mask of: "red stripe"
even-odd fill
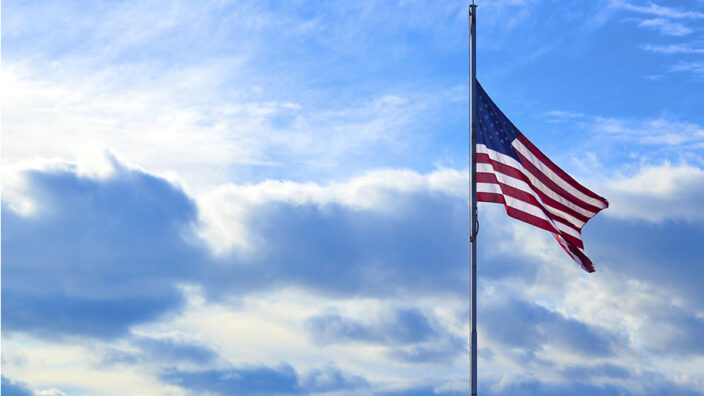
[[[547,166],[561,178],[565,181],[584,194],[588,196],[601,201],[608,207],[608,201],[585,187],[579,183],[555,164],[523,135],[518,133],[517,139],[532,153],[543,163]]]
[[[496,171],[523,181],[540,197],[544,204],[567,213],[584,222],[587,222],[591,217],[586,216],[560,203],[547,195],[534,186],[525,174],[517,169],[503,163],[493,160],[486,154],[481,154],[477,153],[477,163],[483,163],[490,164]],[[581,227],[575,226],[577,230],[581,230]],[[555,192],[559,194],[559,190]]]
[[[505,204],[505,200],[502,194],[491,193],[483,192],[477,192],[477,201],[479,202],[483,202],[498,203]]]

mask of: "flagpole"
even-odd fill
[[[473,1],[469,8],[469,24],[470,60],[469,79],[470,83],[469,114],[470,136],[470,223],[470,256],[469,260],[470,278],[470,360],[470,390],[471,396],[477,396],[477,344],[476,321],[476,280],[477,246],[476,236],[478,232],[476,178],[476,63],[476,6]]]

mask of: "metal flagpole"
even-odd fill
[[[470,384],[471,396],[477,396],[477,344],[476,321],[476,285],[477,243],[476,239],[478,231],[476,188],[476,106],[476,6],[473,1],[469,8],[469,29],[470,57],[469,62],[470,66],[469,73],[470,88],[469,107],[470,142],[470,227],[470,257],[469,261],[470,271],[470,350],[471,354],[470,361]]]

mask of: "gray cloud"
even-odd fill
[[[194,364],[200,366],[206,366],[214,362],[218,357],[218,353],[212,349],[201,344],[170,338],[156,338],[141,336],[136,336],[128,339],[129,344],[135,350],[123,350],[111,348],[106,351],[102,359],[102,363],[106,366],[110,366],[120,364],[129,365],[133,365],[145,363],[169,364],[171,366],[178,363],[179,365],[188,364]]]
[[[582,356],[603,357],[614,354],[613,344],[616,338],[612,335],[603,334],[586,324],[573,319],[566,318],[559,314],[548,310],[540,306],[516,300],[511,300],[499,306],[486,308],[481,314],[481,325],[486,336],[505,347],[516,348],[531,359],[533,354],[548,346],[555,346]],[[520,326],[508,325],[508,320],[514,323],[520,323]]]
[[[430,362],[441,363],[451,362],[457,357],[466,353],[467,348],[466,339],[451,333],[445,329],[433,318],[427,316],[417,309],[397,309],[385,312],[381,317],[362,320],[347,318],[335,313],[318,315],[307,318],[305,324],[313,341],[319,344],[363,343],[380,345],[386,347],[386,355],[392,359],[412,363]]]
[[[113,176],[104,180],[80,177],[69,171],[44,172],[34,171],[26,173],[30,193],[40,208],[33,215],[23,216],[11,210],[3,202],[2,233],[3,250],[2,309],[3,331],[22,331],[40,333],[78,334],[110,337],[124,334],[130,325],[155,319],[160,314],[178,308],[183,300],[175,284],[194,272],[194,267],[206,257],[205,249],[189,243],[187,235],[197,213],[195,206],[185,194],[162,179],[140,172],[119,168]]]
[[[208,392],[220,395],[290,395],[320,393],[340,391],[351,391],[368,386],[368,382],[362,377],[348,375],[332,364],[319,369],[315,369],[308,373],[301,375],[290,365],[284,362],[279,367],[251,366],[218,370],[190,371],[168,370],[161,375],[163,380],[194,392]]]
[[[387,344],[405,344],[421,342],[437,335],[437,331],[426,316],[417,309],[399,309],[391,312],[380,320],[372,323],[365,323],[361,321],[342,317],[337,314],[327,314],[310,317],[306,321],[307,326],[314,340],[323,344],[354,341]]]
[[[327,295],[394,295],[404,290],[430,294],[451,289],[465,291],[466,252],[463,234],[466,227],[463,217],[446,209],[459,204],[453,196],[428,192],[406,193],[391,190],[387,197],[412,216],[389,216],[370,211],[361,211],[334,203],[323,208],[315,204],[274,203],[252,208],[247,226],[254,234],[263,236],[267,248],[253,256],[231,255],[215,259],[193,233],[198,213],[195,205],[185,193],[164,180],[142,172],[118,167],[114,175],[104,179],[81,177],[71,171],[32,171],[25,174],[29,194],[37,203],[37,213],[24,216],[3,205],[3,331],[21,331],[39,334],[76,334],[108,337],[123,336],[132,325],[153,320],[182,306],[183,297],[177,285],[184,283],[200,284],[210,298],[220,298],[283,285],[298,285]]]

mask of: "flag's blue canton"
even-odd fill
[[[521,133],[516,128],[493,102],[486,93],[477,80],[476,84],[477,102],[477,143],[486,145],[490,149],[502,153],[520,161],[511,144],[511,142]]]

